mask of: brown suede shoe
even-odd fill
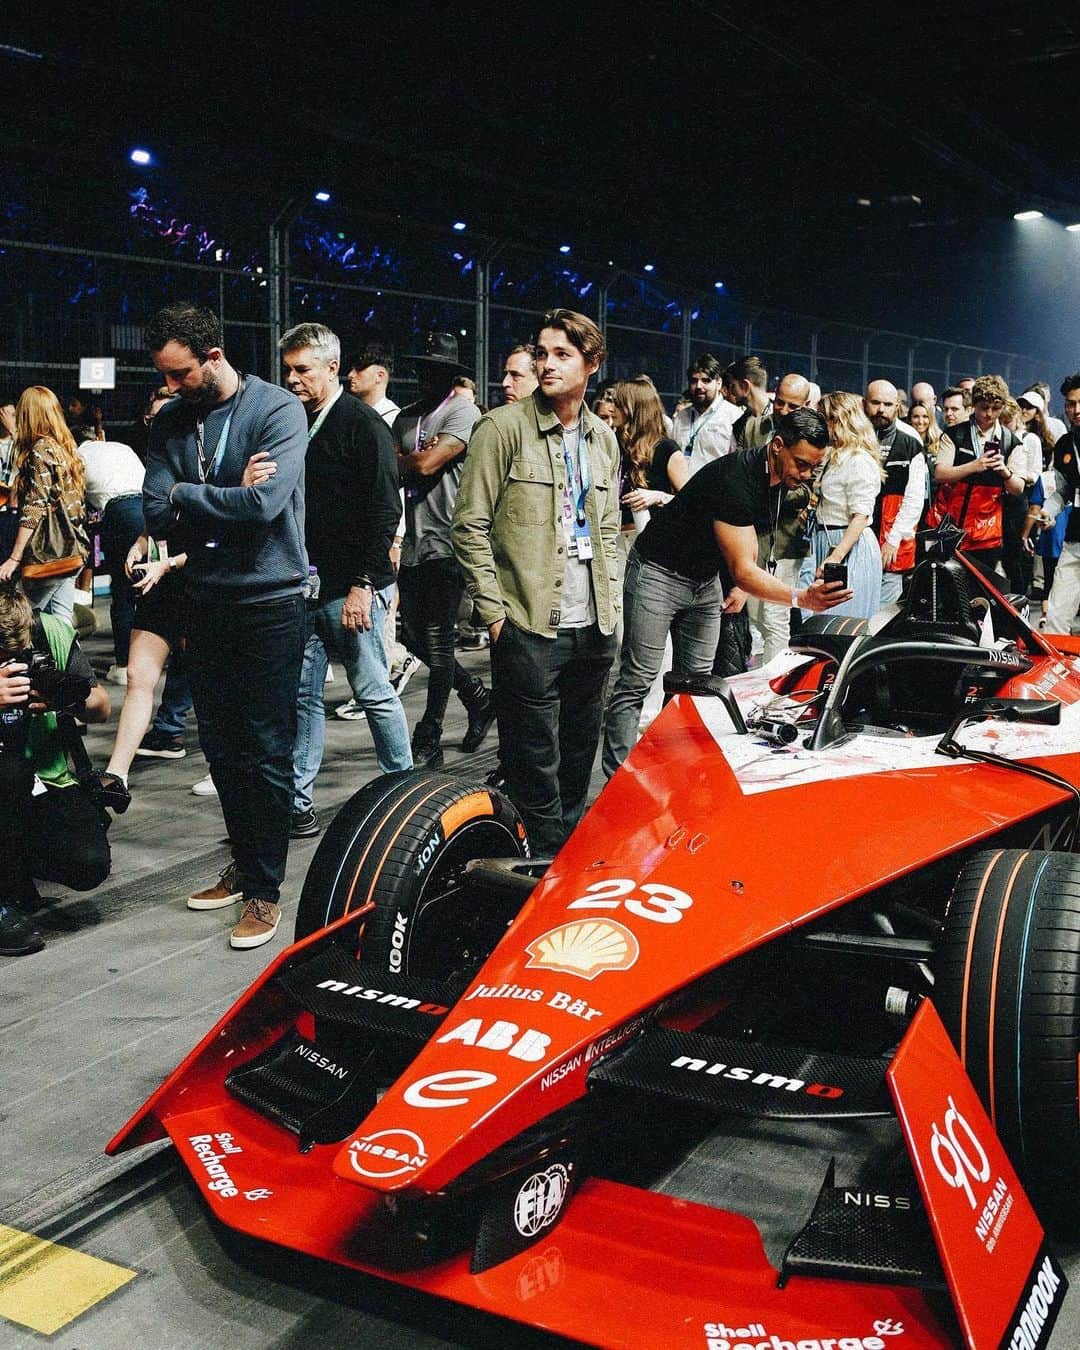
[[[243,898],[238,878],[238,870],[235,862],[231,862],[220,874],[218,882],[209,887],[191,894],[187,900],[187,908],[195,910],[211,910],[227,907]]]
[[[261,946],[273,938],[280,920],[280,909],[278,904],[258,897],[254,897],[245,901],[241,918],[230,934],[230,946],[235,949],[245,949]]]

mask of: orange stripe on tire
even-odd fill
[[[1018,860],[1009,877],[1001,904],[994,946],[990,995],[988,1026],[988,1095],[991,1118],[996,1130],[995,1072],[994,1065],[996,1000],[999,966],[999,959],[1005,922],[1008,912],[1008,905],[1019,869],[1030,854],[1025,851]]]
[[[966,954],[961,994],[960,1057],[966,1068],[967,1060],[967,1027],[969,987],[978,916],[992,871],[1003,854],[1003,850],[999,850],[986,866],[977,894],[968,932],[968,945]]]
[[[468,820],[481,816],[494,816],[495,809],[489,793],[485,791],[479,791],[465,796],[447,808],[442,814],[440,818],[444,839],[448,839],[462,823]]]
[[[439,783],[425,796],[418,801],[400,823],[398,828],[388,843],[376,867],[365,902],[371,902],[374,890],[388,855],[404,828],[412,820],[419,809],[423,806],[435,795],[446,787],[446,783]]]
[[[353,898],[360,874],[376,838],[391,812],[400,804],[399,800],[385,812],[383,816],[370,832],[369,839],[358,862],[350,885],[343,912],[347,913],[351,910]],[[418,805],[422,805],[429,798],[425,797]],[[428,794],[429,797],[439,789],[435,788],[433,792]]]

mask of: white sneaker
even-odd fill
[[[213,781],[212,777],[209,773],[204,777],[193,784],[190,790],[193,795],[202,796],[217,796],[218,794],[216,787]]]
[[[105,677],[106,681],[112,683],[123,686],[127,685],[127,667],[114,664],[109,667]]]
[[[411,653],[407,653],[399,671],[396,675],[391,677],[391,684],[398,696],[402,695],[408,683],[421,664],[418,658]]]
[[[366,719],[366,712],[353,697],[346,702],[340,705],[335,710],[335,715],[342,720],[354,721]]]

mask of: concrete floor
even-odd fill
[[[562,1341],[237,1239],[214,1223],[169,1147],[107,1161],[102,1146],[288,939],[304,874],[319,840],[293,841],[277,940],[252,952],[233,952],[226,941],[234,911],[191,913],[182,902],[191,887],[211,882],[228,857],[217,799],[193,797],[188,788],[206,772],[190,725],[183,761],[137,760],[132,774],[133,806],[112,827],[113,875],[104,887],[85,897],[42,886],[51,901],[37,918],[49,942],[45,953],[0,964],[4,1053],[0,1070],[0,1119],[4,1121],[5,1166],[0,1173],[0,1224],[44,1236],[136,1270],[136,1278],[50,1339],[65,1350],[280,1347],[347,1344],[444,1350],[454,1347],[553,1347]],[[791,1179],[764,1130],[752,1137],[730,1131],[703,1146],[659,1185],[690,1197],[716,1189],[724,1160],[740,1159],[720,1199],[736,1208],[749,1195],[765,1202],[777,1215],[808,1209],[829,1153],[843,1149],[839,1139],[822,1137],[822,1168]],[[325,766],[316,787],[316,804],[324,818],[377,771],[367,727],[329,717]],[[1073,1292],[1054,1337],[1055,1350],[1080,1345],[1080,1294]],[[477,756],[447,753],[447,769],[484,775],[494,763],[494,733]],[[0,1345],[21,1348],[42,1343],[41,1335],[0,1321]],[[105,764],[116,718],[107,727],[91,729],[87,744],[96,763]],[[417,675],[405,695],[411,725],[422,708],[425,676]],[[452,698],[445,744],[454,748],[464,728],[464,714]],[[109,664],[107,634],[98,634],[86,646],[97,667]],[[1062,1252],[1074,1287],[1080,1282],[1080,1247]],[[337,682],[326,687],[329,706],[349,695],[339,669]],[[465,664],[485,673],[487,653],[465,653]]]

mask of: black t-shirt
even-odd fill
[[[1070,430],[1055,443],[1053,454],[1053,462],[1056,469],[1063,477],[1066,483],[1065,504],[1074,506],[1066,524],[1064,538],[1065,542],[1074,543],[1080,542],[1080,508],[1072,504],[1077,500],[1077,494],[1080,490],[1080,466],[1077,461],[1077,457],[1080,452],[1080,434]]]
[[[717,520],[735,526],[750,526],[760,532],[767,532],[775,517],[781,487],[770,488],[766,447],[729,454],[702,467],[661,511],[653,513],[649,524],[634,545],[643,558],[698,583],[727,570],[712,527]]]
[[[667,473],[668,463],[674,453],[679,456],[682,452],[676,441],[664,437],[654,448],[652,459],[646,469],[646,488],[672,494],[675,490]]]

